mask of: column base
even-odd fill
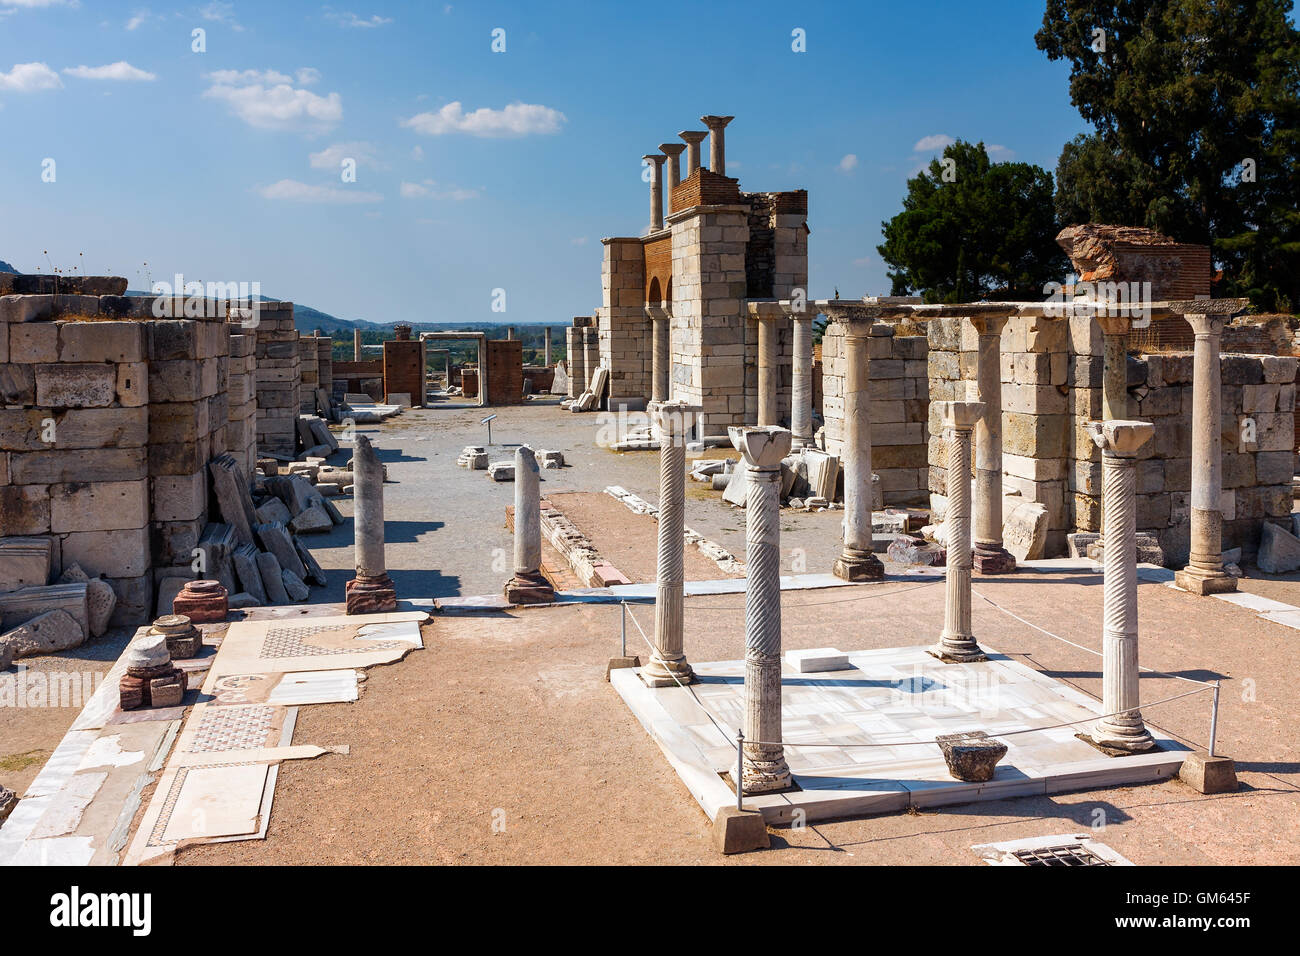
[[[850,582],[879,581],[885,578],[884,564],[871,552],[846,547],[833,564],[832,573],[837,577]]]
[[[512,604],[533,604],[550,603],[554,601],[555,593],[552,584],[539,572],[517,572],[506,584],[503,590],[505,599]]]
[[[652,655],[646,666],[641,670],[639,676],[646,686],[652,688],[672,687],[694,683],[697,679],[691,667],[684,656],[677,660],[666,660],[656,655]]]
[[[397,610],[397,602],[394,585],[386,573],[378,576],[359,575],[345,585],[346,615],[391,612]]]
[[[1075,736],[1110,756],[1120,756],[1148,751],[1155,748],[1155,742],[1140,720],[1134,725],[1125,726],[1113,724],[1104,720],[1095,724],[1090,733],[1081,733]]]
[[[791,451],[799,450],[805,448],[815,448],[815,440],[810,436],[806,437],[794,436],[792,439]]]
[[[1176,572],[1174,582],[1177,587],[1200,596],[1237,591],[1237,578],[1220,571],[1206,571],[1189,566],[1183,570]]]
[[[927,653],[945,663],[970,663],[987,661],[988,657],[974,640],[949,642],[947,638],[941,638],[939,642],[927,649]]]
[[[977,545],[973,554],[973,567],[977,573],[989,575],[1011,573],[1015,571],[1017,566],[1015,557],[1003,548],[984,548]]]
[[[788,791],[798,788],[782,753],[774,759],[753,759],[746,753],[744,759],[743,773],[744,795],[749,796]],[[728,774],[734,788],[734,767]]]

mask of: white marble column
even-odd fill
[[[1103,454],[1103,505],[1106,531],[1104,557],[1103,710],[1108,716],[1097,721],[1091,735],[1092,743],[1107,749],[1132,752],[1148,750],[1155,745],[1143,722],[1139,707],[1139,675],[1137,601],[1136,528],[1136,455],[1154,432],[1153,424],[1134,421],[1089,422],[1089,429]]]
[[[689,178],[701,165],[701,154],[700,143],[710,134],[706,131],[687,130],[679,133],[679,137],[686,142],[687,160],[684,178]]]
[[[355,437],[352,469],[354,478],[353,509],[355,564],[355,577],[345,585],[346,614],[361,614],[394,611],[397,606],[394,585],[386,571],[383,466],[368,437],[358,433]]]
[[[761,426],[775,426],[780,424],[778,405],[779,357],[777,321],[784,319],[786,312],[779,303],[763,301],[749,301],[748,306],[749,315],[757,324],[758,354],[757,382],[758,396],[757,424]]]
[[[844,439],[841,451],[841,463],[844,476],[844,545],[840,556],[833,565],[833,573],[844,580],[855,581],[883,580],[885,567],[872,551],[872,511],[873,507],[869,351],[870,331],[878,313],[864,306],[819,299],[818,307],[844,328],[845,371],[844,392]]]
[[[749,472],[746,506],[746,642],[744,731],[747,742],[744,746],[743,781],[746,794],[766,793],[786,789],[793,783],[782,745],[780,538],[780,463],[791,447],[790,431],[779,428],[730,428],[729,433],[733,444],[742,454]]]
[[[549,368],[552,364],[552,330],[549,325],[544,327],[544,337],[543,358],[542,367]]]
[[[554,600],[554,588],[541,572],[540,475],[534,452],[529,445],[521,445],[515,452],[514,541],[514,575],[504,587],[506,601],[517,604],[546,603]]]
[[[946,517],[946,586],[945,625],[939,641],[929,652],[944,661],[965,663],[988,660],[973,636],[971,606],[971,579],[973,563],[971,540],[971,456],[972,432],[984,409],[981,402],[938,401],[947,449],[947,485],[948,501]]]
[[[670,368],[671,364],[670,343],[670,317],[666,309],[661,305],[652,304],[645,307],[645,312],[651,321],[652,333],[652,348],[651,403],[668,402],[670,395]]]
[[[695,678],[685,654],[683,637],[685,472],[685,448],[698,408],[679,402],[658,405],[651,413],[655,433],[660,445],[659,509],[657,523],[657,571],[654,648],[647,666],[641,672],[642,680],[650,687],[665,687],[689,683]]]
[[[651,212],[649,229],[651,233],[661,231],[664,227],[664,207],[662,177],[662,168],[666,157],[660,154],[648,154],[642,157],[644,161],[650,163],[650,206]]]
[[[1002,333],[1010,314],[990,313],[970,316],[970,320],[977,333],[977,398],[984,408],[975,429],[974,568],[983,574],[1007,573],[1016,570],[1015,558],[1003,547],[1002,481],[1002,422],[1000,342]]]
[[[706,115],[700,118],[709,130],[710,144],[710,170],[719,175],[726,175],[725,166],[725,128],[735,117],[727,116]]]
[[[1222,493],[1221,360],[1220,340],[1225,320],[1225,314],[1185,314],[1195,333],[1193,386],[1190,555],[1188,566],[1175,574],[1175,585],[1200,596],[1235,591],[1237,587],[1236,579],[1225,572],[1222,559],[1222,516],[1220,500]]]
[[[795,303],[783,302],[792,323],[793,354],[792,363],[792,393],[791,426],[794,448],[812,447],[813,443],[813,385],[812,381],[813,355],[812,328],[815,311],[805,302]]]

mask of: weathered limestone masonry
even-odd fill
[[[261,453],[292,458],[296,452],[297,418],[301,408],[301,370],[297,332],[294,326],[294,307],[292,302],[264,302],[260,303],[256,330],[257,342],[255,367],[256,391],[258,398],[257,443]]]
[[[1067,466],[1072,445],[1074,416],[1070,407],[1069,327],[1064,319],[1017,316],[1009,318],[1000,336],[1000,357],[1003,494],[1019,494],[1025,501],[1042,503],[1048,510],[1047,557],[1067,553],[1067,535],[1074,530],[1073,511],[1067,504],[1069,481]],[[978,394],[980,334],[970,317],[950,317],[931,320],[928,327],[930,390],[931,401],[972,399]],[[929,490],[946,495],[946,456],[937,409],[930,407]],[[1082,413],[1080,423],[1099,414],[1100,410]],[[991,343],[984,343],[985,352],[991,351]]]
[[[724,169],[699,166],[699,144],[709,135],[711,162],[720,166],[726,156],[722,133],[731,117],[703,117],[711,132],[684,131],[688,160],[684,178],[678,179],[679,148],[645,156],[651,164],[651,228],[645,236],[605,238],[602,271],[602,306],[597,310],[599,361],[609,369],[609,407],[641,408],[650,401],[682,401],[701,407],[706,436],[725,439],[727,427],[758,420],[759,329],[749,318],[745,300],[775,301],[805,294],[807,279],[807,192],[743,193]],[[793,334],[788,318],[774,318],[778,421],[790,422]],[[597,365],[588,357],[585,380],[576,376],[575,395]],[[660,178],[665,155],[669,155],[666,190]],[[667,216],[660,215],[666,193]]]
[[[333,363],[332,357],[333,341],[331,337],[323,335],[321,330],[317,329],[315,336],[317,351],[317,370],[319,386],[327,396],[332,395],[333,381],[332,367]]]
[[[124,297],[126,280],[90,278],[73,287],[107,294],[13,295],[0,296],[0,535],[48,536],[52,542],[51,578],[76,563],[91,577],[102,575],[118,595],[113,624],[140,624],[151,616],[155,578],[171,566],[184,566],[186,578],[208,516],[207,462],[226,450],[230,412],[227,395],[230,336],[224,302],[185,300],[169,303],[180,318],[155,318],[153,297]]]
[[[875,323],[871,329],[871,337],[867,345],[870,361],[870,376],[872,467],[880,479],[883,502],[888,505],[922,505],[928,502],[927,421],[931,397],[940,400],[964,400],[967,395],[948,394],[949,388],[931,396],[927,357],[926,329],[909,323]],[[822,400],[825,451],[843,457],[846,361],[843,326],[831,322],[822,338]]]
[[[565,338],[567,365],[569,373],[568,398],[576,398],[581,394],[589,380],[589,375],[586,370],[585,355],[583,347],[583,328],[577,323],[590,321],[590,317],[575,317],[572,325],[565,328]]]
[[[236,459],[246,476],[252,476],[256,470],[257,448],[257,401],[255,372],[256,352],[256,337],[253,330],[244,328],[235,321],[230,324],[229,360],[227,382],[228,414],[226,432],[227,451]]]
[[[311,336],[299,335],[298,342],[300,394],[300,410],[302,414],[313,415],[316,408],[316,390],[319,386],[318,355],[315,338]]]

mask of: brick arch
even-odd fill
[[[667,288],[672,276],[672,253],[671,236],[643,244],[644,266],[645,304],[657,306],[668,297],[662,293]]]
[[[661,284],[658,276],[652,276],[649,281],[648,288],[646,294],[646,300],[648,305],[656,306],[664,300]]]

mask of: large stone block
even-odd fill
[[[143,361],[145,357],[145,339],[144,324],[132,321],[114,321],[110,322],[57,322],[59,330],[59,361],[66,363],[121,363],[125,362],[134,363]]]
[[[1069,417],[1064,415],[1033,415],[1003,412],[1003,452],[1029,457],[1066,457],[1070,423]]]
[[[78,582],[26,588],[0,594],[0,631],[6,631],[49,611],[59,610],[68,613],[79,625],[83,639],[89,636],[89,623],[87,603],[87,585],[83,582]]]
[[[151,478],[152,496],[152,521],[187,521],[201,519],[205,513],[208,492],[206,475],[201,471],[187,475],[164,475]]]
[[[143,528],[149,521],[147,480],[142,479],[134,481],[54,484],[49,487],[51,523],[51,530],[55,533],[90,531],[129,530]]]
[[[51,408],[83,408],[106,407],[114,403],[116,392],[116,367],[108,364],[73,363],[54,365],[37,365],[35,372],[37,405]]]
[[[56,325],[48,321],[30,324],[9,323],[8,328],[9,350],[9,361],[18,364],[54,363],[58,361],[58,334]]]
[[[10,462],[10,479],[16,485],[68,483],[78,481],[124,481],[135,480],[145,476],[145,452],[143,448],[108,448],[81,450],[54,450],[33,454],[13,455]]]
[[[12,537],[0,538],[0,593],[46,585],[50,581],[52,565],[52,541],[47,537],[25,537]]]
[[[63,563],[77,562],[90,576],[135,577],[148,573],[151,563],[148,531],[142,527],[138,529],[79,532],[67,534],[62,543]]]

